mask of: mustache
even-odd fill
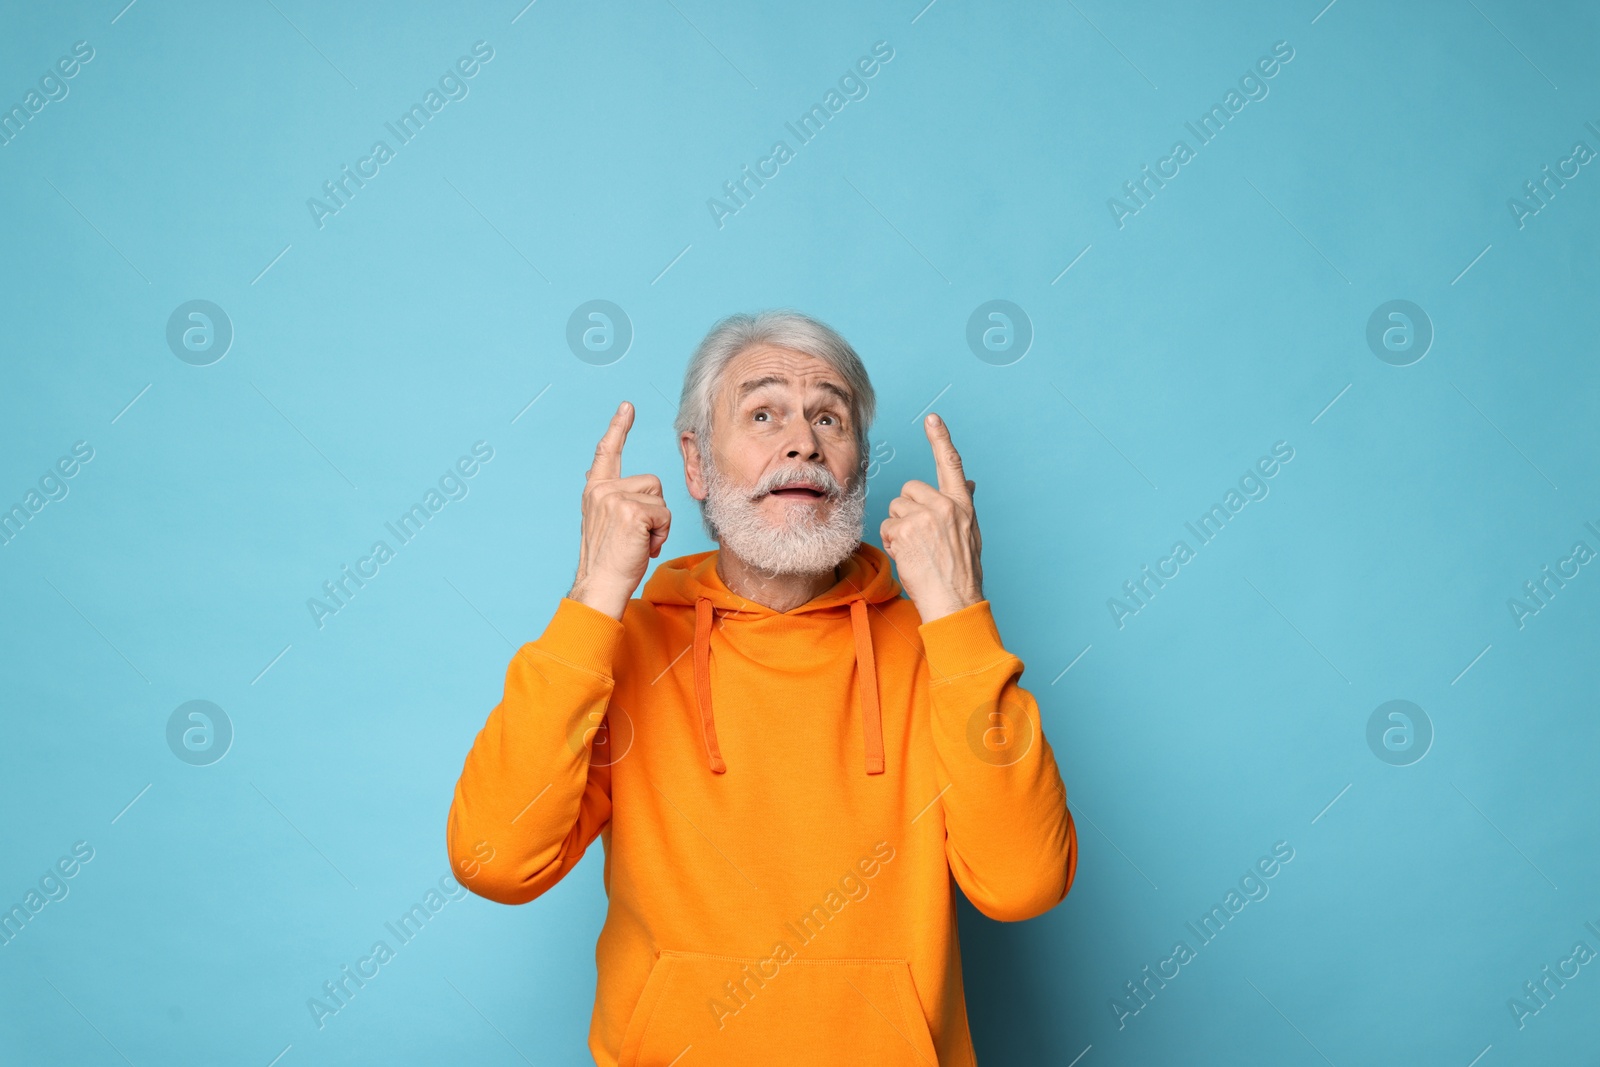
[[[782,486],[800,484],[816,489],[828,498],[836,498],[844,493],[844,488],[827,468],[817,467],[777,469],[761,479],[748,495],[751,500],[757,500]]]

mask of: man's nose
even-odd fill
[[[809,420],[795,429],[786,443],[785,457],[792,459],[804,458],[809,461],[821,460],[821,449],[814,429]]]

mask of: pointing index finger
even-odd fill
[[[632,404],[623,400],[612,418],[605,433],[596,447],[593,464],[587,474],[588,480],[616,479],[621,477],[621,460],[624,443],[633,423],[634,411]]]
[[[930,413],[925,420],[925,431],[933,450],[940,492],[958,499],[970,499],[971,495],[963,469],[961,458],[951,440],[948,427],[936,413]]]

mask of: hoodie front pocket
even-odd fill
[[[692,1067],[715,1064],[795,1064],[870,1063],[878,1067],[938,1067],[934,1043],[906,961],[898,959],[803,960],[792,955],[785,961],[666,950],[657,959],[627,1025],[619,1060],[621,1067]]]

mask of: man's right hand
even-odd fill
[[[576,578],[569,597],[621,621],[626,604],[642,580],[650,558],[657,557],[668,536],[671,518],[658,477],[648,474],[621,477],[621,453],[634,416],[634,406],[624,400],[597,446],[582,497],[582,526],[580,556]]]

